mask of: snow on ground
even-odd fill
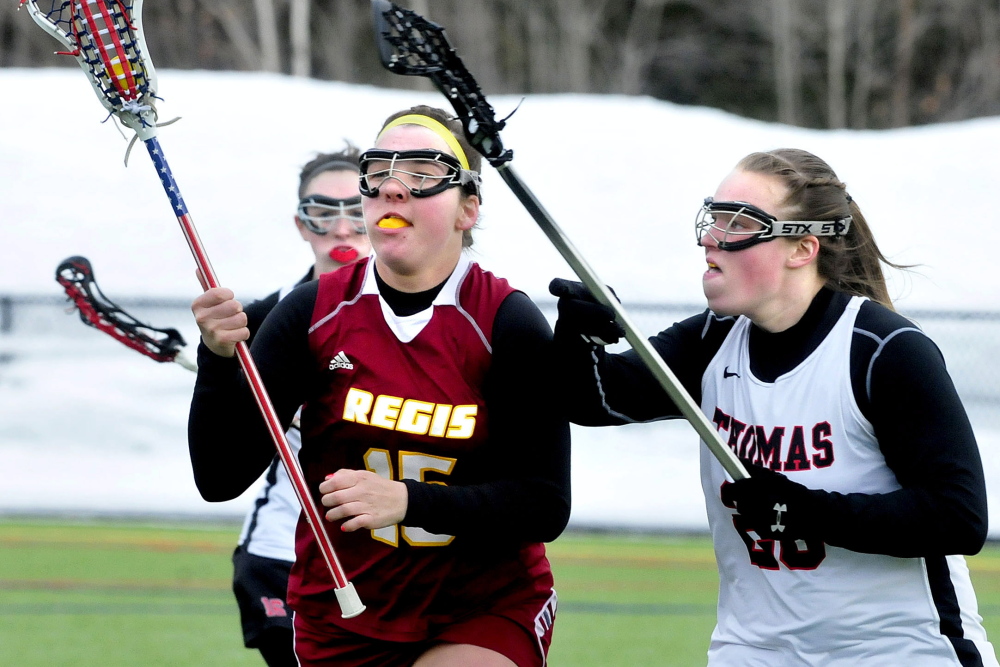
[[[552,95],[490,98],[500,117],[522,103],[502,135],[516,170],[598,274],[628,303],[701,304],[702,253],[694,246],[693,219],[700,204],[744,153],[789,145],[813,151],[831,162],[865,213],[885,253],[895,262],[920,264],[916,273],[889,275],[899,309],[1000,310],[1000,282],[985,279],[982,254],[1000,243],[1000,226],[972,219],[969,203],[983,201],[1000,181],[1000,164],[985,157],[1000,152],[999,118],[889,131],[813,131],[747,120],[704,108],[682,107],[646,98]],[[241,515],[249,506],[252,492],[232,502],[209,506],[196,495],[187,459],[184,424],[194,375],[173,364],[157,365],[68,317],[40,314],[0,337],[0,463],[6,472],[0,488],[0,511],[115,512]],[[60,260],[78,253],[91,259],[100,285],[111,298],[152,297],[191,300],[199,291],[192,260],[142,143],[134,147],[127,169],[123,164],[127,141],[119,135],[78,69],[0,69],[0,215],[0,296],[62,295],[52,276]],[[262,74],[186,72],[160,71],[160,119],[183,118],[160,131],[160,142],[221,281],[247,298],[259,297],[301,276],[311,257],[292,226],[298,168],[320,150],[337,150],[346,138],[363,147],[370,144],[386,115],[416,103],[445,104],[438,93],[391,90]],[[683,422],[607,429],[574,428],[574,524],[613,527],[704,528],[705,520],[697,469],[697,437]],[[474,250],[477,261],[544,302],[549,279],[573,274],[495,172],[485,173],[483,217]],[[987,410],[979,431],[993,507],[1000,501],[1000,421]],[[198,339],[189,312],[150,311],[151,325],[179,327],[191,343]]]

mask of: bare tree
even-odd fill
[[[915,0],[898,0],[899,11],[896,47],[896,56],[895,71],[892,100],[892,121],[894,126],[899,127],[905,126],[909,123],[910,115],[911,82],[915,35]]]
[[[617,91],[628,95],[637,95],[643,93],[645,68],[655,53],[661,25],[664,6],[671,0],[638,0],[628,21],[626,31],[622,45],[622,62]]]
[[[564,74],[555,90],[564,91],[591,92],[593,79],[592,72],[592,50],[603,32],[609,0],[554,0],[554,15],[559,37],[559,46],[558,65]]]
[[[309,25],[311,13],[310,8],[311,4],[310,0],[291,0],[289,22],[289,34],[291,50],[291,72],[293,76],[306,77],[311,76],[311,45]]]
[[[1000,113],[1000,0],[772,0],[765,2],[731,0],[393,0],[446,27],[450,39],[488,93],[589,92],[647,93],[674,102],[712,106],[751,117],[805,126],[875,128],[944,121]],[[432,90],[425,77],[397,77],[381,68],[375,51],[368,0],[202,0],[160,0],[144,3],[147,51],[159,67],[260,70],[352,82]],[[52,56],[53,41],[10,1],[0,3],[0,66],[75,66],[72,58]]]
[[[977,64],[980,69],[983,83],[981,89],[987,113],[996,113],[1000,105],[1000,2],[995,1],[983,4],[981,25],[982,43],[981,56]]]
[[[427,17],[432,15],[431,12],[429,2],[428,0],[409,0],[408,4],[410,8],[418,14]]]
[[[798,63],[801,56],[797,31],[797,18],[795,10],[796,3],[792,0],[772,0],[774,32],[775,72],[778,118],[780,122],[796,126],[799,122],[799,110],[801,98],[801,82],[798,67]]]
[[[255,70],[259,68],[261,64],[260,51],[245,20],[245,14],[242,10],[242,4],[241,0],[235,0],[235,7],[233,0],[208,0],[201,4],[201,8],[206,11],[218,21],[239,59],[242,69]]]
[[[276,11],[274,0],[254,0],[257,23],[260,58],[260,69],[267,72],[281,72],[281,64]]]
[[[554,68],[552,65],[557,62],[557,54],[549,28],[550,24],[544,3],[536,2],[529,2],[524,7],[526,18],[527,81],[526,92],[543,92],[551,89]]]
[[[855,128],[867,128],[869,120],[869,105],[871,93],[876,77],[876,64],[875,45],[877,28],[874,21],[876,3],[862,0],[856,8],[856,32],[858,43],[857,56],[854,62],[854,84],[851,96],[851,126]]]
[[[947,78],[922,101],[922,111],[928,111],[927,107],[933,107],[934,114],[919,120],[957,120],[977,115],[996,114],[1000,105],[1000,6],[994,1],[989,2],[966,0],[964,6],[952,7],[939,22],[946,25],[945,29],[956,42],[967,45],[967,51],[957,53],[953,51],[939,59],[943,70],[940,74]]]
[[[317,63],[318,70],[314,71],[314,75],[322,78],[343,81],[357,81],[357,74],[354,70],[356,60],[355,51],[358,34],[362,31],[361,17],[356,7],[350,3],[341,1],[330,4],[326,3],[314,3],[310,28],[312,33],[313,55]]]
[[[827,0],[827,125],[831,128],[842,128],[846,126],[847,119],[846,76],[847,42],[848,40],[847,27],[848,14],[850,10],[851,0]]]
[[[31,57],[28,46],[31,40],[31,33],[23,29],[21,25],[30,24],[34,25],[26,11],[18,12],[18,5],[12,2],[0,3],[0,35],[10,35],[9,41],[5,39],[0,52],[0,66],[25,66],[30,64],[42,64],[39,62],[31,63]],[[49,53],[55,50],[50,46]]]

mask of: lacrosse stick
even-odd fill
[[[733,479],[737,480],[750,477],[746,469],[646,338],[641,335],[610,289],[598,277],[534,195],[516,174],[510,164],[514,152],[504,148],[499,133],[507,120],[496,120],[494,111],[477,83],[445,36],[444,29],[410,10],[400,8],[387,0],[372,0],[377,47],[384,67],[393,73],[427,77],[450,101],[463,125],[467,139],[497,171],[563,257],[598,301],[612,309],[625,331],[625,337],[650,371]]]
[[[83,323],[106,333],[128,347],[159,362],[175,362],[193,372],[197,372],[197,360],[187,353],[186,342],[178,331],[172,328],[160,329],[144,323],[107,298],[97,284],[89,260],[79,255],[64,260],[57,268],[56,279],[63,287],[69,298],[73,301]],[[298,413],[290,425],[295,428],[301,428]]]
[[[105,296],[96,282],[91,264],[85,257],[75,256],[66,259],[57,267],[56,278],[77,310],[83,323],[104,332],[125,345],[159,362],[175,362],[192,371],[197,371],[197,364],[185,352],[186,341],[175,328],[157,328],[139,321]]]
[[[33,20],[68,50],[56,53],[74,56],[86,73],[103,106],[125,126],[133,130],[146,146],[198,267],[205,289],[219,287],[219,282],[211,265],[156,137],[156,78],[154,69],[145,54],[146,48],[141,29],[141,0],[21,0],[19,5],[27,7]],[[310,526],[332,575],[337,599],[344,617],[348,618],[359,615],[365,608],[343,570],[323,523],[323,519],[309,492],[301,468],[286,439],[278,418],[245,342],[236,345],[236,354]],[[47,5],[49,10],[38,8],[40,3]]]

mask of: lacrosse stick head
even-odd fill
[[[73,302],[84,324],[100,330],[133,349],[159,362],[175,361],[194,370],[193,362],[183,353],[186,342],[176,328],[160,329],[143,323],[126,312],[107,298],[96,284],[91,263],[83,256],[73,256],[60,263],[56,271],[56,279]]]
[[[451,48],[444,36],[444,31],[442,27],[418,15],[411,10],[400,8],[388,0],[372,0],[372,7],[376,36],[376,43],[381,61],[384,67],[391,72],[402,75],[428,76],[443,69],[443,62],[436,54],[440,49],[442,40],[446,50]],[[430,43],[429,39],[439,43]]]
[[[495,168],[512,159],[512,151],[504,149],[499,133],[507,121],[495,119],[495,113],[478,84],[448,41],[443,28],[410,10],[401,8],[387,0],[371,0],[377,50],[383,66],[391,72],[402,75],[422,76],[430,79],[437,89],[448,98],[462,124],[467,139]]]
[[[103,106],[143,140],[155,136],[156,111],[155,106],[156,75],[151,63],[145,55],[147,51],[141,28],[142,0],[20,0],[20,6],[26,7],[33,20],[66,48],[56,54],[73,56],[84,70]]]

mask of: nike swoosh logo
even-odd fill
[[[724,376],[723,374],[724,379],[727,379],[734,376],[738,378],[742,377],[738,374],[739,373],[729,371],[728,366],[726,366],[724,370]]]

